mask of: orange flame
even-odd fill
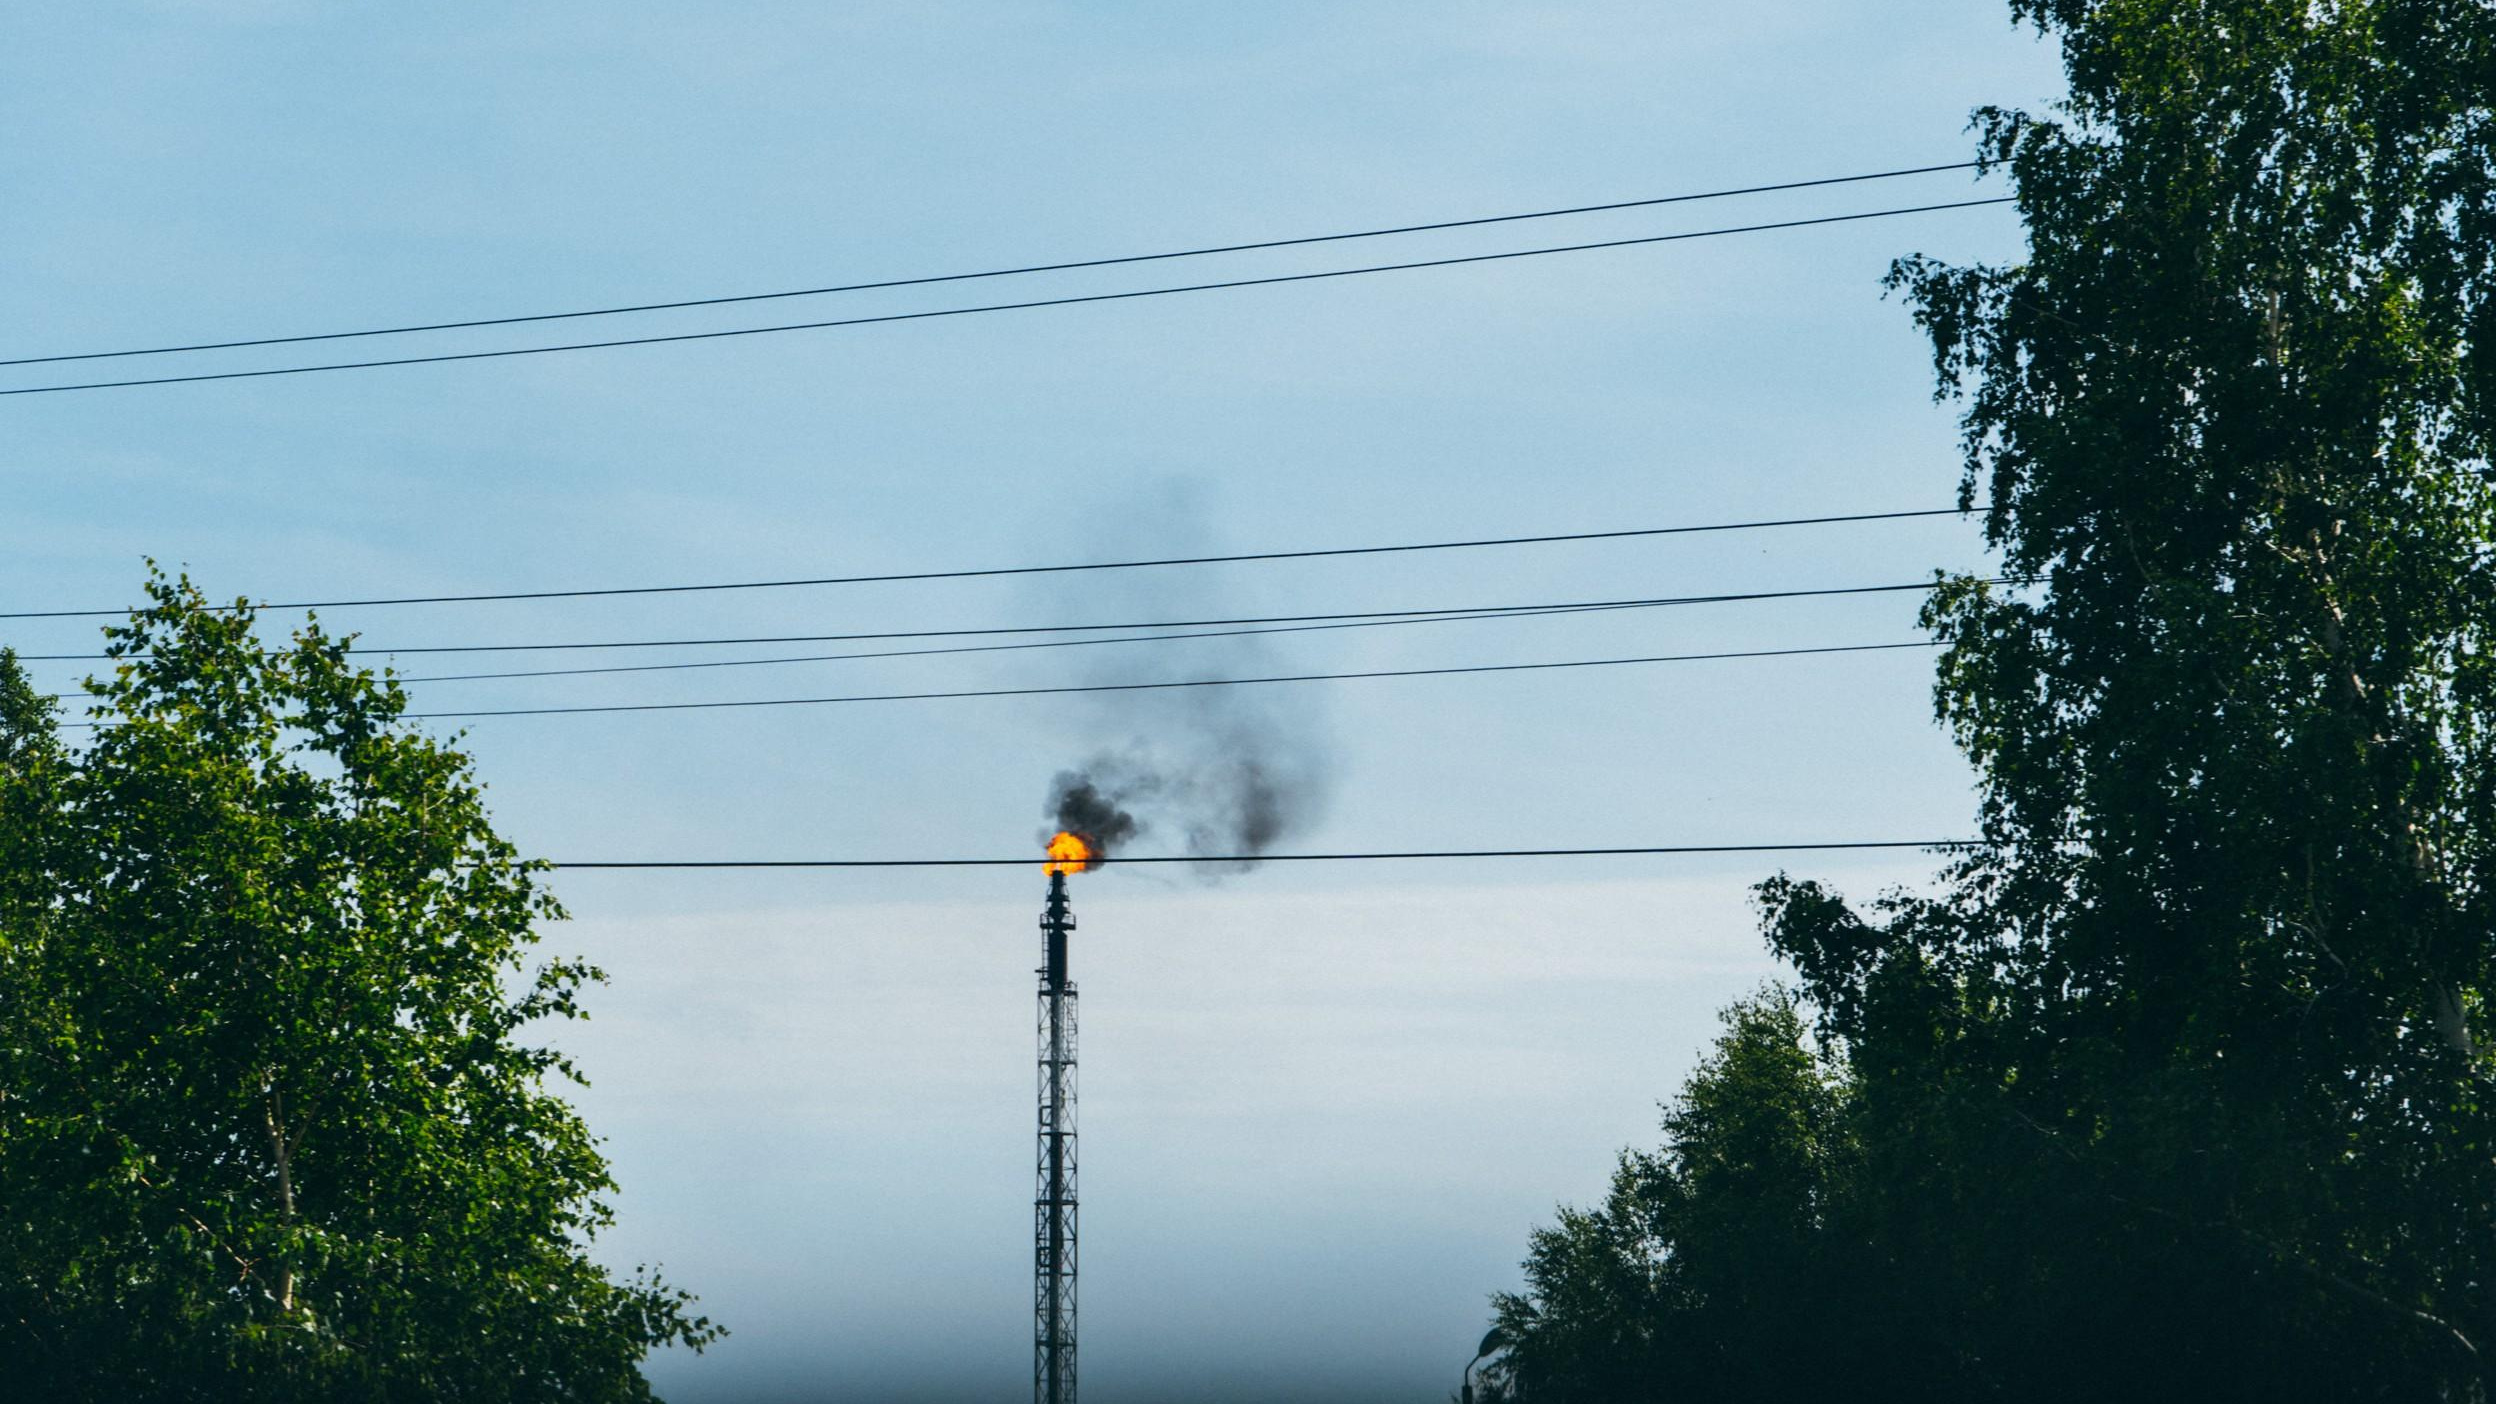
[[[1049,860],[1044,866],[1044,871],[1051,875],[1086,871],[1098,863],[1098,854],[1089,841],[1082,836],[1070,831],[1059,831],[1050,840],[1047,847]]]

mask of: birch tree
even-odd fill
[[[530,863],[493,829],[469,759],[398,721],[405,697],[316,625],[264,653],[248,607],[214,608],[188,583],[156,579],[150,605],[107,633],[113,671],[94,681],[90,739],[71,749],[12,659],[0,654],[0,1368],[29,1397],[66,1400],[359,1400],[599,1401],[648,1399],[638,1363],[656,1345],[704,1346],[719,1333],[654,1276],[618,1281],[587,1256],[613,1186],[593,1136],[553,1089],[578,1070],[527,1035],[540,1020],[580,1017],[579,992],[599,974],[573,958],[530,960],[538,927],[563,915]]]

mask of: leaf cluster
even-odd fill
[[[538,925],[563,916],[532,864],[495,832],[467,757],[399,723],[405,696],[313,623],[279,650],[263,651],[248,607],[213,608],[188,581],[156,577],[149,606],[107,632],[112,673],[90,681],[92,741],[72,751],[12,657],[0,653],[0,1368],[57,1400],[645,1400],[638,1362],[654,1345],[706,1345],[719,1331],[654,1276],[619,1283],[586,1256],[614,1187],[593,1136],[549,1084],[580,1076],[565,1058],[522,1037],[533,1022],[584,1017],[577,995],[599,972],[577,959],[528,960]]]

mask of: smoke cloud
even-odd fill
[[[1321,818],[1334,786],[1335,760],[1322,692],[1286,686],[1243,686],[1104,694],[1083,700],[1080,719],[1069,717],[1076,735],[1112,742],[1087,748],[1090,758],[1053,776],[1043,809],[1053,828],[1081,833],[1108,861],[1133,850],[1205,858],[1190,868],[1207,883],[1250,870],[1258,858],[1306,832]],[[1258,636],[1197,639],[1181,649],[1096,654],[1088,663],[1096,680],[1115,683],[1143,676],[1244,676],[1288,670]],[[1115,516],[1132,538],[1102,543],[1103,555],[1209,554],[1222,547],[1206,535],[1194,491],[1181,486],[1128,494]],[[1189,572],[1179,576],[1086,583],[1088,604],[1095,610],[1121,609],[1136,617],[1219,617],[1256,612],[1268,603],[1230,600],[1212,573]]]
[[[1308,827],[1323,810],[1330,767],[1318,738],[1276,718],[1245,713],[1229,705],[1218,710],[1231,715],[1194,718],[1194,724],[1097,754],[1082,766],[1056,774],[1046,804],[1055,826],[1081,834],[1111,860],[1130,842],[1150,838],[1207,861],[1193,866],[1199,877],[1209,880],[1250,870],[1262,854]]]
[[[1105,854],[1139,833],[1141,823],[1123,806],[1134,798],[1133,786],[1110,774],[1115,762],[1104,757],[1086,771],[1060,771],[1052,783],[1050,806],[1055,813],[1054,830],[1078,833],[1098,851]]]

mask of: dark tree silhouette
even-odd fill
[[[2496,1331],[2496,1088],[2487,1023],[2496,976],[2496,522],[2487,462],[2496,396],[2496,12],[2478,0],[2014,0],[2013,14],[2060,39],[2071,95],[2056,113],[1980,112],[1982,152],[2011,173],[2030,236],[2027,258],[2003,269],[1903,260],[1892,275],[1932,339],[1944,394],[1964,403],[1964,487],[2018,588],[1948,581],[1925,615],[1943,643],[1937,709],[1979,771],[1985,848],[1948,869],[1938,897],[1891,896],[1859,912],[1816,884],[1781,877],[1762,887],[1770,943],[1793,963],[1822,1041],[1843,1056],[1852,1166],[1816,1231],[1832,1290],[1765,1304],[1744,1289],[1689,1286],[1638,1304],[1650,1340],[1695,1330],[1730,1356],[1761,1356],[1875,1320],[1897,1351],[1865,1384],[1935,1398],[2486,1398]],[[1570,1398],[1536,1352],[1573,1350],[1506,1303],[1517,1395]],[[1547,1314],[1627,1258],[1591,1250],[1568,1271],[1538,1241],[1531,1302]],[[1782,1262],[1789,1235],[1756,1225],[1737,1256]],[[1699,1259],[1703,1241],[1683,1212],[1662,1257]],[[1655,1398],[1704,1392],[1648,1372]]]

